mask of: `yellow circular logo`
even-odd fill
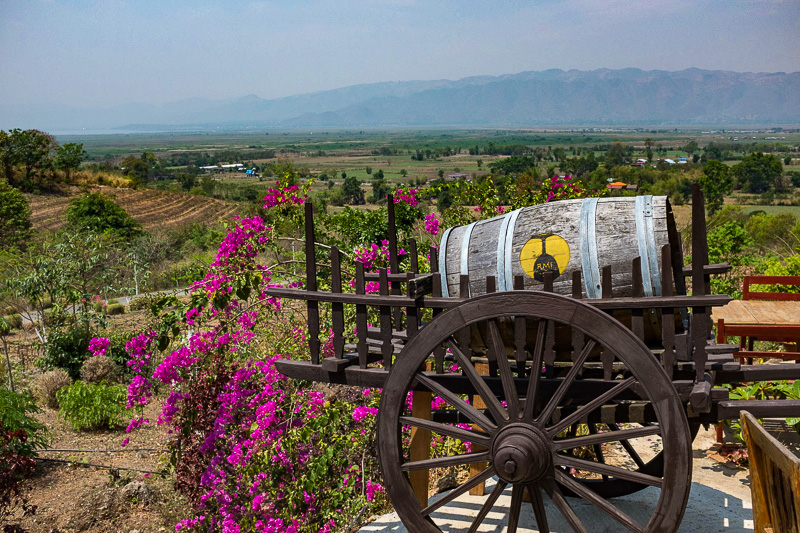
[[[538,281],[543,282],[543,276],[545,272],[552,272],[554,280],[566,269],[570,259],[570,250],[566,241],[560,236],[550,233],[533,235],[523,247],[520,254],[520,263],[523,271],[531,277]]]

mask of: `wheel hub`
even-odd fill
[[[545,474],[551,465],[551,453],[545,437],[539,430],[534,427],[521,424],[513,424],[503,429],[495,438],[492,447],[492,462],[499,477],[508,483],[525,483],[537,480]]]

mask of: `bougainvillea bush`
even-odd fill
[[[129,432],[151,421],[143,418],[143,406],[157,397],[164,399],[160,416],[151,422],[168,426],[172,435],[172,460],[177,488],[189,497],[193,510],[175,527],[179,530],[238,532],[243,531],[312,533],[347,530],[359,523],[359,519],[388,509],[377,465],[375,423],[381,391],[328,386],[291,380],[277,373],[274,362],[282,358],[307,359],[307,328],[303,309],[270,296],[267,291],[272,286],[303,287],[303,280],[294,277],[274,227],[301,225],[308,187],[300,188],[281,179],[265,200],[268,225],[262,217],[235,218],[204,278],[193,284],[189,300],[166,296],[151,307],[158,320],[127,342],[128,370],[134,374],[127,391],[127,408],[136,413],[127,428]],[[416,230],[420,265],[428,263],[427,248],[436,245],[441,232],[439,216],[422,208],[425,196],[419,189],[397,190],[392,197],[398,220],[402,220],[399,256],[408,263],[406,238]],[[367,270],[388,266],[387,235],[374,242],[363,242],[364,232],[342,219],[332,221],[323,214],[316,221],[319,235],[330,243],[345,244],[346,270],[354,271],[354,261],[361,261]],[[490,179],[475,190],[463,192],[464,201],[478,200],[480,209],[469,211],[457,205],[467,217],[487,217],[502,212]],[[432,454],[449,453],[462,442],[440,437],[431,442]],[[330,316],[322,315],[323,356],[332,356]],[[97,338],[89,348],[100,354],[110,343]],[[317,263],[324,264],[326,247],[321,245]],[[323,265],[319,285],[328,283]],[[433,398],[433,408],[441,407],[441,398]],[[546,202],[549,193],[538,195]]]
[[[215,531],[313,532],[340,530],[365,508],[380,512],[388,503],[379,481],[374,443],[374,426],[379,394],[369,390],[331,390],[287,379],[275,370],[274,361],[285,357],[307,358],[306,330],[302,316],[266,293],[268,287],[278,285],[272,278],[286,275],[262,262],[275,243],[271,229],[258,217],[235,219],[205,277],[194,284],[189,303],[168,296],[153,307],[160,320],[128,342],[129,368],[136,373],[128,388],[127,407],[138,413],[127,427],[129,432],[148,422],[140,412],[159,387],[167,395],[156,423],[168,425],[173,436],[172,447],[177,488],[187,495],[195,510],[175,527],[180,530]],[[265,208],[287,209],[306,200],[289,188],[274,196],[289,200],[268,202]],[[108,343],[98,340],[91,345],[98,351]],[[284,285],[299,286],[301,282],[284,279]]]

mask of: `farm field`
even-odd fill
[[[751,213],[759,211],[763,211],[768,215],[775,215],[788,213],[796,217],[800,217],[800,206],[776,205],[765,206],[763,205],[743,205],[743,213]]]
[[[136,221],[140,223],[145,231],[150,231],[156,227],[169,228],[195,222],[208,223],[230,218],[235,214],[240,207],[236,204],[210,198],[182,193],[147,189],[140,190],[104,187],[100,186],[99,191],[105,194],[113,195],[116,202],[123,207]],[[44,230],[51,231],[61,228],[65,223],[65,211],[71,199],[81,194],[77,189],[72,189],[68,195],[27,195],[32,213],[31,220],[36,231]]]

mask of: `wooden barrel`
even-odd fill
[[[486,276],[496,276],[497,291],[512,290],[515,276],[523,275],[525,289],[543,289],[543,273],[553,272],[554,292],[568,295],[572,292],[571,275],[574,270],[582,270],[583,298],[601,298],[601,268],[610,265],[612,269],[612,296],[619,297],[632,295],[632,259],[640,257],[645,296],[661,296],[661,247],[669,242],[675,250],[679,250],[680,242],[667,196],[638,196],[614,198],[594,198],[559,201],[524,208],[493,218],[447,229],[440,244],[439,265],[443,295],[458,296],[460,275],[468,274],[470,297],[486,293]],[[673,271],[679,276],[682,261],[679,254],[673,253]]]

